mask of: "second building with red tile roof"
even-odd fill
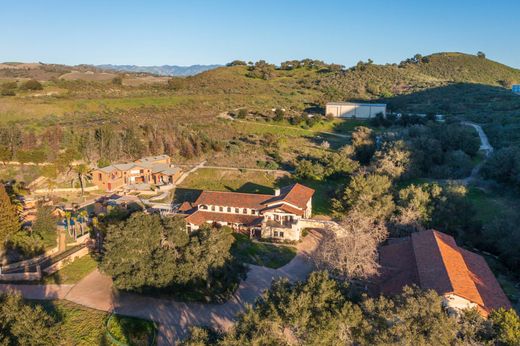
[[[447,234],[432,230],[411,233],[410,237],[396,239],[380,249],[381,274],[379,280],[380,292],[384,294],[398,294],[404,286],[416,285],[423,289],[430,289],[434,290],[443,297],[445,306],[450,310],[457,311],[469,308],[476,308],[483,316],[487,316],[490,311],[501,307],[510,308],[511,304],[482,256],[457,246],[454,238]]]

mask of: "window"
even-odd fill
[[[231,207],[227,207],[227,212],[231,212],[232,208],[231,210]]]
[[[256,211],[255,210],[251,210],[251,214],[254,215],[256,215]]]
[[[246,208],[243,209],[243,214],[247,214],[248,213]]]
[[[102,178],[102,174],[100,172],[98,175],[98,178],[101,182]]]
[[[214,211],[215,211],[215,206],[211,206],[211,210]]]
[[[235,213],[239,213],[239,208],[235,208]]]
[[[274,237],[277,237],[284,238],[284,232],[282,231],[274,231]]]
[[[224,210],[222,206],[220,207],[219,208],[220,213],[221,212],[225,211]]]

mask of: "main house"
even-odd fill
[[[298,183],[276,190],[274,195],[231,192],[203,191],[194,203],[184,202],[178,211],[185,214],[187,226],[190,231],[198,229],[202,224],[212,224],[227,225],[238,231],[247,232],[251,237],[270,238],[277,240],[289,240],[294,241],[300,239],[302,231],[305,226],[305,219],[310,218],[312,211],[312,198],[314,190]]]
[[[133,162],[117,164],[115,164],[93,170],[92,175],[92,182],[101,189],[108,192],[118,190],[126,186],[136,184],[149,184],[162,185],[175,183],[181,175],[181,169],[172,165],[170,157],[166,155],[160,155],[158,156],[151,156],[142,158]]]
[[[510,303],[483,257],[465,249],[458,247],[453,237],[434,230],[411,233],[410,237],[395,239],[380,249],[380,263],[382,268],[379,284],[380,293],[390,295],[399,293],[405,285],[416,285],[423,289],[430,289],[434,290],[443,297],[443,302],[449,311],[457,312],[469,308],[475,308],[485,317],[494,309],[511,307]]]

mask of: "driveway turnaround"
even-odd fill
[[[128,293],[117,292],[113,287],[112,279],[96,270],[74,285],[0,285],[0,291],[16,290],[29,299],[51,300],[56,299],[65,299],[80,305],[99,310],[152,320],[157,323],[159,328],[158,345],[174,345],[175,341],[185,337],[191,326],[205,326],[221,330],[228,330],[232,325],[238,313],[244,311],[247,306],[254,303],[256,299],[262,292],[270,287],[273,280],[285,277],[291,281],[305,280],[313,268],[309,255],[314,251],[320,239],[319,231],[311,231],[298,246],[298,252],[294,259],[286,265],[278,269],[273,269],[251,265],[247,275],[247,279],[241,282],[236,292],[225,304],[185,303],[163,298],[158,298]]]

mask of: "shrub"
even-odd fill
[[[41,83],[34,79],[31,79],[22,84],[21,89],[26,90],[43,90],[43,87]]]

